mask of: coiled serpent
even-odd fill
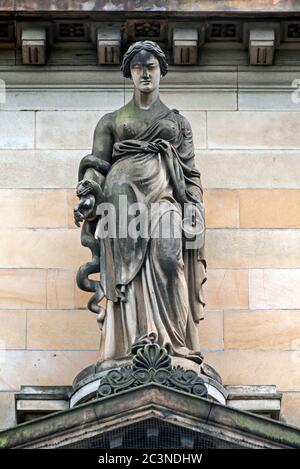
[[[84,291],[95,293],[88,302],[87,306],[90,311],[97,314],[97,320],[101,330],[106,312],[105,308],[98,303],[105,297],[105,293],[100,281],[91,279],[88,277],[92,274],[100,273],[100,258],[99,241],[94,237],[98,219],[94,216],[85,220],[82,226],[81,235],[81,245],[90,249],[92,256],[92,260],[82,265],[77,272],[76,280],[78,287]],[[95,200],[95,209],[103,199],[103,193],[99,184],[92,180],[85,179],[80,181],[76,189],[77,195],[80,199],[84,198],[88,195],[94,196]]]

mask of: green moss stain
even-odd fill
[[[115,113],[115,126],[117,130],[121,129],[124,123],[128,123],[129,121],[134,120],[138,117],[137,114],[137,110],[135,106],[133,105],[133,101],[130,101],[129,103],[120,109]]]
[[[290,431],[286,429],[278,428],[276,424],[265,422],[263,423],[259,421],[255,422],[250,420],[247,416],[241,415],[236,415],[231,419],[235,424],[246,431],[259,435],[267,439],[273,440],[275,443],[280,442],[283,444],[299,446],[300,448],[300,436],[294,434]]]
[[[9,439],[8,435],[2,435],[4,436],[0,436],[0,448],[2,449],[7,447],[9,440]]]

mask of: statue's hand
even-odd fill
[[[92,194],[88,194],[85,196],[81,197],[79,203],[75,205],[74,210],[74,219],[75,223],[79,228],[81,222],[90,218],[94,218],[95,214],[95,196]]]
[[[182,224],[184,234],[187,239],[195,239],[197,236],[200,240],[204,239],[204,235],[205,227],[203,215],[200,210],[199,206],[192,204],[185,204],[184,209]]]
[[[170,142],[160,138],[158,138],[154,140],[154,143],[159,146],[162,150],[166,151],[170,150],[171,146]]]
[[[76,193],[80,200],[78,204],[74,207],[74,218],[76,226],[80,226],[80,223],[84,220],[91,220],[96,218],[96,210],[97,206],[100,202],[104,200],[104,196],[101,187],[99,183],[93,180],[89,179],[82,179],[78,184],[76,188]]]

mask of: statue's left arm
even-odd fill
[[[191,126],[188,120],[184,116],[180,115],[181,139],[180,144],[178,150],[180,157],[183,162],[188,168],[188,173],[186,179],[186,184],[188,192],[194,195],[199,202],[203,202],[203,192],[202,188],[200,172],[196,167],[195,160],[195,154],[193,140],[193,135]]]
[[[204,241],[205,237],[205,215],[203,201],[203,192],[200,173],[195,164],[195,155],[192,130],[189,121],[184,117],[179,115],[180,120],[179,122],[181,129],[181,140],[177,150],[183,165],[188,203],[191,206],[190,213],[194,213],[196,224],[195,229],[197,233],[197,222],[203,232],[193,247],[193,241],[186,240],[184,253],[185,263],[185,271],[188,285],[190,305],[193,317],[196,322],[203,318],[203,311],[205,304],[203,289],[203,285],[206,280],[206,266]]]

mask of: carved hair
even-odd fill
[[[128,49],[123,58],[121,69],[123,72],[123,76],[127,78],[131,78],[130,64],[134,56],[141,51],[145,50],[154,55],[157,59],[159,63],[162,77],[166,75],[168,71],[168,66],[165,54],[157,43],[148,40],[146,41],[140,41],[132,44]]]

